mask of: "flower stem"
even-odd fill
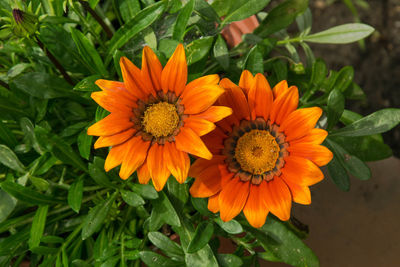
[[[111,39],[113,35],[112,31],[108,26],[96,12],[96,11],[91,8],[88,2],[82,0],[78,0],[79,2],[85,10],[91,14],[94,19],[98,22],[105,32],[108,38]]]
[[[35,39],[40,48],[42,49],[50,60],[60,72],[66,81],[72,85],[74,85],[74,83],[72,79],[68,74],[64,68],[60,63],[48,49],[46,49],[45,45],[41,42],[39,38],[36,37]]]
[[[288,43],[290,43],[301,42],[303,39],[299,37],[295,37],[295,38],[288,39],[277,41],[277,43],[276,44],[280,46],[280,45],[284,45]]]
[[[0,81],[0,85],[9,90],[10,88],[8,84],[1,80]]]

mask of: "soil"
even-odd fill
[[[361,22],[370,25],[377,30],[370,37],[365,40],[365,50],[361,49],[358,43],[343,45],[325,45],[311,44],[316,57],[321,57],[326,61],[330,69],[337,70],[347,65],[353,66],[355,70],[355,82],[359,84],[366,94],[368,98],[363,102],[347,102],[345,107],[365,115],[369,114],[380,109],[391,107],[400,108],[400,0],[365,0],[369,4],[369,8],[365,9],[357,7],[360,17]],[[318,32],[337,25],[354,22],[354,17],[349,9],[339,0],[330,5],[327,0],[310,1],[313,17],[313,23],[312,32]],[[392,147],[395,156],[400,157],[400,126],[383,135],[386,143]]]

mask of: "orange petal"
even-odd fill
[[[135,98],[142,99],[146,98],[151,92],[151,88],[147,88],[143,83],[140,69],[137,68],[130,60],[125,57],[121,57],[120,60],[120,65],[123,78],[126,88]]]
[[[130,139],[127,143],[125,154],[121,167],[119,174],[120,177],[125,180],[129,178],[134,171],[143,164],[147,156],[148,147],[150,146],[150,141],[143,141],[141,137],[139,136]]]
[[[281,125],[279,131],[285,132],[287,142],[300,138],[306,135],[313,128],[314,128],[317,122],[322,114],[322,109],[318,107],[313,107],[309,108],[304,108],[296,110],[289,115]]]
[[[152,89],[154,92],[161,90],[161,80],[162,66],[156,55],[150,47],[146,46],[145,46],[143,50],[142,59],[142,64],[141,68],[142,80],[145,86]]]
[[[241,87],[247,93],[253,85],[255,79],[251,72],[247,70],[244,70],[241,75],[239,82],[239,87]]]
[[[326,130],[317,128],[313,128],[306,135],[301,138],[294,140],[293,139],[290,143],[290,145],[294,144],[303,143],[310,143],[318,145],[322,143],[326,138],[328,134],[328,133]]]
[[[287,149],[290,153],[291,156],[303,157],[312,161],[317,165],[319,166],[323,166],[327,164],[332,160],[333,156],[332,152],[327,148],[324,146],[307,143],[298,143],[296,144],[291,144]]]
[[[283,123],[290,113],[297,109],[299,96],[297,87],[293,86],[292,86],[284,92],[279,95],[274,101],[272,105],[271,113],[270,117],[271,123],[275,123],[279,125]]]
[[[114,168],[122,163],[124,156],[124,151],[126,151],[127,147],[126,143],[123,144],[115,146],[113,146],[110,150],[105,161],[104,170],[107,172],[113,168]]]
[[[243,119],[250,119],[250,113],[249,108],[246,97],[242,89],[233,83],[229,79],[225,78],[221,80],[220,85],[225,88],[225,92],[217,101],[222,105],[230,107],[234,110],[232,115],[238,120],[234,123],[237,124]]]
[[[293,183],[285,179],[285,175],[282,175],[281,177],[290,189],[293,200],[293,201],[297,203],[306,205],[311,204],[311,194],[309,189],[308,186],[302,186],[295,183]]]
[[[103,119],[92,125],[88,128],[87,133],[89,135],[99,136],[112,135],[116,134],[132,127],[133,127],[133,122],[131,122],[129,114],[112,113]]]
[[[95,83],[101,90],[109,95],[119,99],[124,98],[123,100],[134,102],[137,100],[126,88],[123,82],[112,81],[101,79],[95,81]]]
[[[185,88],[187,80],[187,65],[184,48],[182,44],[179,44],[163,70],[161,77],[161,85],[164,92],[165,93],[169,91],[175,92],[178,97],[181,94]]]
[[[226,222],[232,219],[239,214],[245,205],[249,194],[250,184],[249,182],[243,182],[238,178],[234,178],[227,183],[221,191],[219,195],[219,199],[220,215],[221,219]]]
[[[199,118],[207,120],[211,122],[215,122],[219,121],[228,116],[232,114],[232,109],[228,107],[222,106],[212,106],[203,112],[192,116],[198,118]]]
[[[207,159],[211,159],[212,155],[208,149],[198,135],[191,129],[186,127],[182,127],[179,134],[175,137],[176,141],[176,147],[180,150],[194,155],[203,158]]]
[[[193,197],[198,197],[202,198],[211,196],[217,193],[221,190],[223,185],[232,178],[234,174],[228,171],[225,164],[218,164],[212,165],[207,167],[201,171],[198,175],[194,176],[195,180],[191,188],[190,187],[190,192]]]
[[[208,160],[200,158],[195,161],[191,166],[189,172],[189,176],[192,177],[198,177],[202,171],[214,165],[224,164],[224,160],[226,159],[226,156],[220,155],[214,155],[211,160]]]
[[[198,87],[194,90],[189,91],[184,97],[181,102],[185,107],[184,112],[186,114],[195,114],[200,113],[208,109],[224,92],[224,91],[220,86],[216,85],[205,85]]]
[[[184,120],[184,126],[187,127],[191,128],[197,135],[202,136],[210,132],[216,128],[214,127],[216,127],[214,123],[204,119],[199,118],[192,116],[190,116]]]
[[[218,127],[215,130],[206,135],[201,137],[201,138],[205,144],[214,155],[215,156],[217,155],[215,154],[220,154],[220,152],[224,147],[224,139],[227,137],[222,130]]]
[[[151,177],[150,178],[150,173],[147,165],[147,161],[145,161],[142,165],[142,166],[137,169],[138,180],[140,184],[148,184],[149,181]]]
[[[210,197],[209,196],[208,203],[208,208],[211,212],[216,213],[219,211],[219,193],[214,195]]]
[[[136,131],[136,130],[132,128],[117,134],[108,136],[100,136],[95,143],[94,146],[95,149],[103,147],[106,147],[113,146],[121,144],[133,136]]]
[[[246,204],[243,209],[243,212],[246,217],[248,221],[253,227],[258,228],[264,225],[267,216],[269,212],[267,206],[265,205],[264,198],[265,195],[268,194],[267,189],[267,181],[262,181],[260,185],[255,185],[251,184],[250,187],[249,197],[248,198]]]
[[[285,180],[294,183],[304,186],[309,186],[319,182],[324,178],[322,171],[311,161],[301,157],[289,156],[284,158],[285,164],[281,171],[285,176]]]
[[[214,75],[209,75],[203,76],[192,81],[187,84],[183,93],[182,94],[182,98],[184,98],[186,94],[193,90],[194,90],[198,87],[200,87],[206,85],[218,85],[219,81],[220,80],[218,75],[216,74],[212,74]]]
[[[270,211],[272,213],[280,219],[280,220],[285,221],[289,219],[290,217],[291,204],[292,200],[291,194],[287,186],[280,177],[275,176],[271,181],[267,182],[267,191],[264,196],[264,200],[267,207]]]
[[[157,191],[161,191],[162,190],[170,175],[171,174],[167,167],[167,164],[164,158],[164,147],[163,145],[159,145],[156,143],[151,145],[151,147],[148,153],[147,161],[148,167],[152,181],[154,186]]]
[[[171,143],[167,142],[164,145],[164,161],[166,162],[167,166],[168,169],[171,173],[176,179],[181,184],[185,182],[188,175],[190,165],[190,161],[189,157],[186,153],[181,151],[177,149],[175,143]]]
[[[131,112],[132,109],[136,104],[132,101],[123,97],[121,97],[114,93],[115,94],[108,93],[104,91],[97,91],[99,92],[95,92],[91,93],[91,98],[99,105],[105,109],[110,112]]]
[[[278,98],[280,95],[285,94],[288,89],[288,84],[286,80],[283,80],[274,86],[273,91],[274,99]]]
[[[267,121],[269,118],[269,114],[272,106],[273,100],[272,92],[269,84],[267,80],[263,74],[257,73],[252,86],[248,92],[248,103],[252,118],[252,119],[256,119],[256,117],[263,117]]]

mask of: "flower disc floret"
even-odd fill
[[[142,124],[145,131],[155,137],[165,137],[171,135],[175,131],[177,127],[179,122],[179,117],[175,105],[165,102],[161,102],[156,104],[151,105],[145,110],[144,115],[142,120]]]

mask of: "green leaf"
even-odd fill
[[[0,223],[7,219],[7,217],[11,214],[15,207],[16,206],[17,200],[11,196],[6,192],[0,189]]]
[[[35,187],[40,191],[46,191],[49,187],[49,183],[45,179],[38,177],[31,176],[30,179],[30,180]]]
[[[118,194],[119,193],[115,192],[111,196],[97,204],[95,207],[90,210],[83,223],[82,234],[82,240],[85,240],[96,232],[99,231],[103,222],[108,215],[109,212]]]
[[[302,13],[307,9],[308,5],[308,0],[286,0],[286,1],[277,6],[271,10],[265,19],[261,22],[259,27],[253,32],[263,38],[264,38],[287,27],[295,20],[298,15]]]
[[[317,59],[314,63],[312,67],[312,73],[310,81],[310,84],[314,86],[320,86],[324,81],[325,80],[328,73],[327,67],[325,63],[322,59]]]
[[[206,37],[204,38],[195,40],[191,43],[186,46],[186,50],[187,64],[190,65],[201,60],[202,59],[206,56],[211,48],[213,41],[213,37]]]
[[[328,167],[328,171],[329,175],[332,180],[341,190],[346,192],[350,190],[350,180],[346,170],[339,160],[338,156],[334,155],[333,159],[329,162]]]
[[[87,135],[87,128],[85,128],[78,136],[77,141],[78,149],[81,156],[87,160],[89,160],[91,147],[93,138],[93,136],[91,136]]]
[[[89,174],[98,185],[101,185],[107,187],[114,187],[114,186],[111,182],[107,174],[105,173],[104,168],[104,159],[103,159],[99,157],[94,157],[94,159],[93,163],[89,163]]]
[[[15,136],[5,123],[4,124],[0,119],[0,140],[2,140],[7,146],[12,148],[16,146],[18,143],[18,142]]]
[[[304,13],[303,13],[296,18],[296,22],[300,31],[301,34],[303,35],[307,35],[311,31],[312,23],[312,14],[310,8],[307,8]]]
[[[189,196],[188,184],[184,183],[182,184],[178,183],[176,179],[168,179],[167,184],[168,191],[171,202],[175,208],[178,212],[182,211],[184,207],[188,200]]]
[[[98,91],[98,87],[95,85],[95,81],[103,77],[102,76],[97,74],[96,74],[85,78],[79,82],[79,83],[74,86],[73,90],[80,91],[84,91],[89,92]]]
[[[127,43],[130,39],[138,34],[153,23],[163,12],[165,7],[164,1],[160,1],[142,10],[134,17],[129,21],[121,27],[115,33],[109,43],[106,62],[108,62],[114,53],[114,51],[120,48]]]
[[[41,237],[42,237],[44,231],[46,220],[49,205],[45,205],[43,206],[39,206],[37,210],[33,219],[31,228],[30,233],[30,237],[28,241],[29,247],[31,249],[39,246]]]
[[[45,195],[33,190],[16,183],[10,181],[6,181],[1,183],[1,188],[8,193],[18,199],[27,203],[35,205],[48,205],[52,204],[63,203],[63,201],[54,197],[47,195]]]
[[[158,267],[162,266],[166,267],[173,266],[182,266],[182,263],[171,260],[161,255],[154,252],[148,251],[141,251],[139,252],[140,258],[147,266],[152,267]]]
[[[302,37],[303,41],[318,43],[341,44],[345,44],[355,42],[365,38],[374,32],[374,28],[368,25],[359,23],[351,23],[349,24],[345,24],[333,27],[327,30],[317,33]]]
[[[92,43],[86,38],[84,34],[75,28],[71,28],[71,35],[77,47],[81,57],[86,64],[88,69],[92,71],[93,74],[100,74],[103,76],[107,76],[107,71],[100,56],[97,51],[94,47]]]
[[[335,89],[329,94],[327,102],[328,114],[328,123],[327,130],[332,129],[332,127],[336,125],[343,113],[345,105],[345,99],[343,95],[340,91],[339,89]]]
[[[385,132],[390,130],[396,126],[400,123],[400,109],[390,108],[386,108],[373,113],[348,125],[340,129],[333,131],[329,136],[360,136],[371,135]]]
[[[181,10],[179,11],[178,16],[174,25],[173,29],[172,38],[176,40],[181,42],[183,39],[188,22],[190,17],[193,12],[195,3],[195,0],[189,0]]]
[[[19,63],[10,68],[7,73],[7,76],[9,80],[12,79],[21,74],[27,69],[31,67],[31,64],[25,63]]]
[[[223,222],[220,218],[221,217],[218,217],[213,220],[223,229],[223,230],[230,234],[238,234],[243,232],[243,229],[241,224],[235,220],[231,220],[227,222]]]
[[[230,59],[229,56],[229,52],[226,43],[221,35],[218,35],[218,36],[213,48],[213,54],[218,63],[226,70],[229,68],[229,63]]]
[[[138,184],[134,183],[136,184],[131,185],[132,191],[137,193],[146,199],[156,199],[158,198],[158,194],[157,192],[152,185],[146,184]]]
[[[214,9],[207,1],[199,0],[195,0],[195,5],[194,9],[197,14],[205,20],[210,22],[219,23],[221,22],[221,20],[219,16]]]
[[[129,205],[135,207],[140,206],[145,204],[145,202],[142,197],[141,197],[137,194],[133,192],[124,190],[121,190],[121,195],[124,201]]]
[[[191,197],[191,202],[193,206],[201,215],[205,216],[209,216],[213,214],[212,212],[208,210],[208,204],[206,198],[197,198]]]
[[[366,180],[370,179],[371,175],[371,172],[368,166],[362,161],[358,158],[353,155],[350,154],[343,148],[340,145],[329,139],[327,139],[327,143],[329,147],[335,155],[339,161],[344,167],[345,169],[353,175],[361,180]]]
[[[243,266],[243,262],[241,258],[233,254],[216,254],[218,262],[221,267],[239,267]]]
[[[41,99],[49,99],[54,98],[65,97],[73,95],[71,91],[71,86],[64,80],[55,76],[53,76],[44,72],[30,72],[20,76],[13,80],[12,84],[18,89],[32,96],[37,97]]]
[[[349,86],[352,83],[354,75],[354,71],[353,67],[349,66],[346,66],[340,70],[334,83],[333,88],[337,89],[341,92],[343,93]]]
[[[24,117],[20,119],[20,126],[25,135],[31,143],[36,152],[40,154],[40,155],[44,154],[44,149],[41,148],[37,140],[34,130],[34,126],[33,124],[28,118]]]
[[[141,9],[139,0],[125,0],[123,1],[119,1],[119,8],[122,18],[123,19],[125,23],[132,19],[135,15],[139,13]]]
[[[179,226],[180,224],[179,217],[171,203],[168,198],[163,192],[159,192],[159,198],[156,199],[151,201],[153,208],[151,213],[149,227],[151,231],[157,230],[161,226],[163,222],[170,224],[168,225]]]
[[[270,1],[271,0],[249,0],[247,1],[240,1],[240,6],[239,4],[233,5],[228,13],[222,22],[220,26],[221,30],[225,25],[227,25],[232,22],[242,20],[251,16],[262,10]]]
[[[264,73],[264,68],[262,51],[258,45],[256,45],[250,50],[245,62],[244,67],[244,69],[246,69],[250,71],[254,75],[258,73]]]
[[[319,262],[318,259],[311,249],[304,244],[298,236],[291,231],[281,222],[269,215],[263,227],[257,229],[250,226],[246,223],[242,226],[249,232],[259,241],[265,250],[272,253],[276,258],[285,263],[295,266],[309,266],[307,267],[319,266]]]
[[[82,203],[83,192],[83,188],[84,182],[82,178],[83,177],[79,177],[71,186],[68,191],[68,204],[71,208],[73,210],[78,213],[79,213],[80,208]]]
[[[206,221],[200,223],[197,227],[194,235],[187,248],[187,253],[192,253],[196,252],[201,249],[206,245],[207,245],[211,238],[214,232],[214,225]]]
[[[175,242],[174,242],[169,238],[163,234],[159,232],[149,232],[148,235],[149,240],[156,246],[162,250],[167,256],[180,260],[183,260],[184,254],[180,245]]]
[[[167,58],[170,58],[175,50],[177,46],[179,43],[178,41],[170,39],[161,39],[159,43],[159,48],[158,50],[164,54]]]
[[[0,163],[4,165],[9,168],[19,172],[25,172],[25,166],[21,163],[16,155],[11,149],[4,145],[1,145],[0,143]]]

